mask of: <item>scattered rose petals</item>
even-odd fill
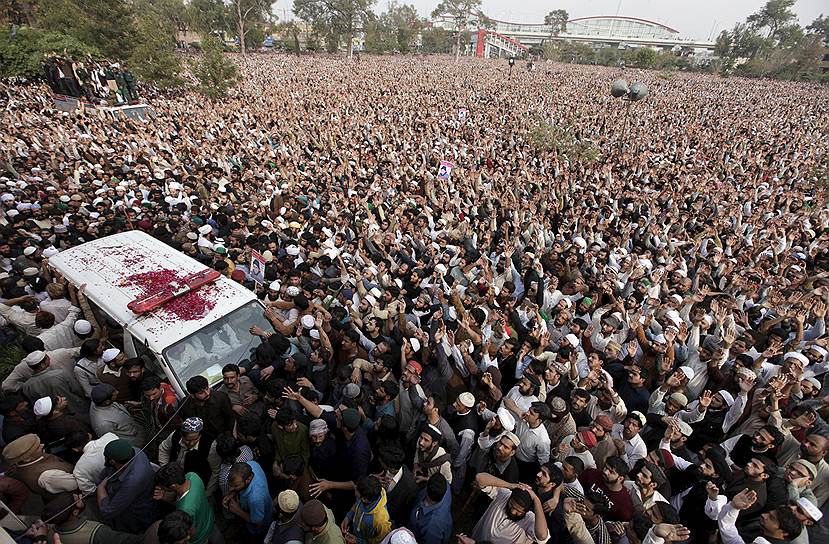
[[[215,301],[204,296],[198,289],[175,298],[162,306],[156,311],[164,314],[171,319],[187,321],[201,319],[215,307]],[[185,278],[175,271],[167,269],[135,274],[125,278],[125,284],[137,288],[141,291],[139,298],[162,292],[172,292],[181,288],[185,285]],[[162,317],[157,312],[156,317]]]

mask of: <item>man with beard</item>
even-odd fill
[[[824,460],[829,450],[829,438],[821,434],[814,433],[807,436],[801,447],[801,458],[811,462],[816,468],[816,474],[812,488],[818,507],[823,507],[829,497],[829,464]]]
[[[450,455],[454,458],[457,454],[459,449],[459,445],[456,437],[449,424],[441,415],[444,406],[442,400],[433,395],[426,399],[423,405],[423,412],[424,418],[423,423],[433,426],[440,431],[442,443]]]
[[[771,425],[767,425],[754,432],[751,436],[743,434],[728,439],[723,442],[722,446],[727,453],[731,463],[739,467],[744,466],[754,455],[763,455],[776,460],[776,454],[777,450],[784,440],[784,436],[778,429]]]
[[[634,505],[630,493],[624,486],[624,482],[629,471],[629,465],[620,457],[614,456],[607,459],[603,470],[593,469],[588,469],[584,471],[579,479],[586,493],[595,492],[604,495],[608,500],[609,513],[607,519],[611,521],[630,521],[634,513]]]
[[[476,541],[488,541],[494,544],[546,544],[550,536],[546,519],[541,501],[529,486],[522,483],[510,484],[485,473],[481,473],[476,476],[476,485],[485,491],[494,490],[495,498],[473,529],[472,538]]]
[[[398,403],[398,422],[399,428],[405,430],[404,441],[409,446],[414,440],[414,433],[415,423],[419,415],[423,410],[423,406],[427,396],[420,385],[422,366],[415,360],[405,362],[401,377],[397,399]]]
[[[448,483],[452,483],[451,457],[444,449],[439,446],[443,435],[437,427],[427,423],[421,430],[420,436],[417,445],[413,467],[413,472],[417,483],[422,486],[432,474],[441,473],[446,479]]]
[[[699,466],[695,465],[683,473],[693,482],[691,486],[673,497],[672,503],[678,506],[680,519],[685,525],[697,527],[692,536],[692,543],[707,544],[709,536],[717,530],[716,521],[699,515],[699,511],[703,511],[709,496],[707,485],[712,482],[718,489],[731,479],[731,471],[725,459],[725,455],[720,447],[709,448],[705,453],[705,458]]]
[[[758,456],[751,458],[744,468],[736,470],[730,482],[726,483],[726,496],[716,494],[717,490],[709,485],[707,489],[709,494],[709,499],[706,503],[705,510],[706,515],[712,519],[719,519],[722,509],[725,505],[727,496],[733,499],[740,491],[749,490],[753,491],[754,499],[751,504],[740,510],[738,525],[743,526],[752,521],[766,508],[768,494],[767,481],[776,470],[776,466],[768,457]]]
[[[185,385],[189,396],[181,409],[180,416],[182,420],[192,417],[198,417],[204,422],[206,435],[214,438],[222,432],[231,430],[235,419],[235,414],[232,409],[232,404],[227,394],[221,391],[215,391],[210,388],[206,378],[199,375],[189,379]]]
[[[642,460],[637,464],[632,473],[634,478],[625,481],[625,487],[629,490],[637,511],[642,511],[647,510],[659,502],[668,503],[667,497],[671,496],[670,489],[671,489],[664,471],[657,465],[646,460]]]
[[[515,457],[517,451],[521,444],[521,440],[512,431],[504,431],[496,442],[487,450],[479,449],[470,460],[469,467],[475,473],[486,473],[491,474],[509,483],[517,483],[519,479],[519,469]]]
[[[459,443],[459,450],[457,456],[453,459],[454,491],[459,492],[465,479],[466,467],[475,443],[475,438],[478,433],[478,417],[473,411],[475,404],[475,398],[469,391],[460,394],[454,403],[448,408],[446,418]]]
[[[493,412],[486,409],[485,405],[479,404],[478,411],[483,420],[487,422],[484,429],[477,435],[477,450],[485,452],[489,450],[500,438],[507,431],[513,432],[515,425],[515,419],[511,412],[503,406],[497,409],[497,412]]]
[[[570,413],[564,400],[558,397],[554,397],[548,400],[550,415],[549,419],[544,423],[551,443],[558,444],[563,441],[566,437],[575,433],[577,429],[575,421]]]
[[[525,374],[515,386],[508,391],[504,398],[504,406],[514,412],[522,413],[528,410],[531,404],[539,400],[537,397],[541,383],[536,376],[529,374]]]
[[[574,529],[565,524],[564,509],[563,485],[564,477],[561,469],[553,463],[548,463],[541,466],[535,478],[534,487],[535,491],[543,505],[547,519],[548,527],[551,533],[552,542],[568,542],[571,538],[570,532]]]
[[[698,451],[704,444],[716,444],[722,441],[724,434],[722,429],[725,415],[730,407],[734,402],[734,397],[727,390],[721,390],[712,395],[710,403],[703,419],[691,425],[693,432],[692,437],[689,438],[687,446],[693,451]],[[694,410],[696,401],[692,401],[688,406],[688,410]]]
[[[336,479],[337,451],[337,446],[335,437],[330,433],[328,425],[325,420],[317,418],[310,421],[309,426],[309,432],[310,450],[309,461],[310,467],[317,479],[324,480]]]
[[[386,490],[388,511],[393,522],[398,526],[404,525],[408,521],[408,517],[411,511],[411,507],[418,492],[418,486],[410,469],[404,464],[405,452],[399,446],[387,447],[379,452],[379,462],[383,471],[377,475]]]

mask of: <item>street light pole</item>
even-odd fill
[[[622,137],[620,143],[620,151],[624,152],[628,126],[629,112],[631,104],[644,98],[648,93],[648,88],[644,83],[636,82],[629,86],[626,80],[622,79],[617,79],[611,85],[611,95],[615,98],[619,98],[626,104],[624,105],[625,111],[623,124]]]

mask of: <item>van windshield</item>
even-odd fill
[[[273,332],[271,324],[264,318],[262,305],[255,301],[251,301],[233,312],[210,324],[182,340],[163,350],[162,355],[179,378],[182,389],[189,378],[200,374],[205,376],[212,385],[222,379],[221,367],[229,363],[237,363],[251,357],[251,351],[259,345],[258,338],[250,334],[249,329],[255,325],[267,332]]]

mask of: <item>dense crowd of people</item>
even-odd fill
[[[115,120],[91,113],[60,113],[42,101],[44,86],[3,86],[0,218],[0,334],[4,346],[19,346],[21,357],[2,384],[2,497],[11,517],[31,528],[10,529],[19,542],[58,539],[66,544],[223,542],[404,544],[483,543],[825,543],[829,493],[826,311],[829,298],[829,215],[825,192],[829,126],[829,91],[826,86],[627,71],[622,76],[647,83],[651,94],[626,112],[608,93],[620,70],[548,64],[509,75],[506,62],[403,57],[349,63],[339,58],[267,56],[236,59],[243,77],[227,99],[209,103],[192,93],[153,96],[154,120]],[[69,247],[129,229],[140,229],[256,292],[272,330],[250,328],[258,344],[243,366],[226,360],[219,388],[200,375],[187,380],[185,398],[120,347],[112,327],[83,293],[51,270],[48,260]],[[571,156],[531,136],[540,118],[598,149],[598,157]],[[265,259],[264,285],[252,281],[251,252]],[[437,175],[441,160],[455,165],[448,177]]]

